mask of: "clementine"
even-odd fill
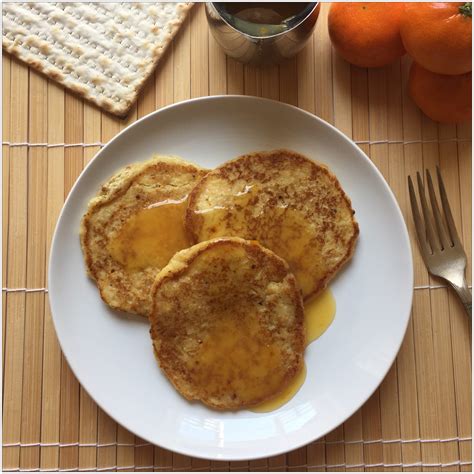
[[[328,17],[329,34],[333,45],[338,53],[349,62],[361,67],[381,67],[391,63],[404,54],[405,50],[399,32],[399,27],[401,15],[406,4],[398,2],[348,2],[346,3],[332,3]]]
[[[406,50],[418,63],[428,70],[441,74],[463,74],[472,70],[471,55],[472,30],[471,3],[435,3],[422,2],[418,3],[408,3],[401,19],[400,32]]]
[[[415,62],[413,62],[410,71],[408,85],[408,90],[411,97],[420,109],[430,118],[435,121],[441,122],[452,123],[467,121],[471,118],[472,109],[471,86],[471,72],[460,75],[443,75],[431,72]]]

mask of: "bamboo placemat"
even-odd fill
[[[344,470],[471,471],[471,351],[470,328],[460,303],[441,281],[429,277],[417,249],[407,195],[407,175],[439,164],[445,181],[456,224],[471,262],[471,126],[436,125],[421,114],[404,92],[410,61],[406,58],[386,69],[368,70],[352,67],[337,57],[331,49],[326,24],[328,4],[324,4],[313,39],[297,58],[283,65],[266,69],[244,66],[225,57],[208,31],[203,5],[198,5],[192,12],[126,121],[116,119],[74,96],[6,54],[3,58],[3,385],[3,467],[5,471],[131,471],[242,471],[305,471]],[[415,284],[412,316],[401,351],[383,383],[366,404],[346,422],[324,438],[285,455],[247,462],[213,462],[191,458],[149,445],[120,426],[99,409],[75,379],[58,346],[48,305],[46,271],[51,238],[59,211],[78,174],[101,146],[129,123],[165,105],[193,97],[228,93],[262,96],[294,104],[325,119],[354,139],[380,169],[395,193],[408,225],[414,254]]]

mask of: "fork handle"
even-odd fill
[[[470,319],[472,319],[472,295],[468,287],[467,283],[465,279],[463,279],[462,287],[452,283],[450,283],[458,295]]]

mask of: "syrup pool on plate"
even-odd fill
[[[322,293],[306,302],[304,310],[305,314],[306,340],[306,345],[308,345],[323,334],[334,320],[336,308],[335,300],[330,290],[326,289]],[[272,411],[278,409],[292,399],[301,387],[306,379],[307,371],[305,362],[302,369],[295,377],[285,390],[276,397],[266,401],[251,408],[250,411],[259,413]]]

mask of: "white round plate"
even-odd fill
[[[191,456],[223,460],[240,460],[271,456],[300,447],[324,435],[342,423],[367,400],[383,379],[398,352],[408,324],[413,292],[413,268],[407,230],[396,200],[379,171],[354,143],[326,122],[295,107],[269,100],[240,96],[217,96],[178,103],[155,112],[129,126],[100,151],[79,177],[67,199],[58,222],[52,247],[49,271],[49,293],[54,323],[63,352],[79,381],[101,408],[119,423],[144,439],[168,449]],[[154,153],[176,155],[207,168],[212,168],[242,153],[287,147],[327,164],[336,175],[352,201],[360,227],[360,236],[353,258],[330,285],[338,305],[335,320],[323,336],[308,347],[305,356],[308,371],[304,385],[291,401],[274,412],[259,414],[244,410],[233,412],[216,412],[199,403],[190,403],[178,394],[160,371],[153,354],[146,320],[136,317],[128,317],[110,310],[101,300],[94,284],[86,275],[79,239],[80,221],[88,202],[106,180],[120,168],[130,163],[147,159]]]

